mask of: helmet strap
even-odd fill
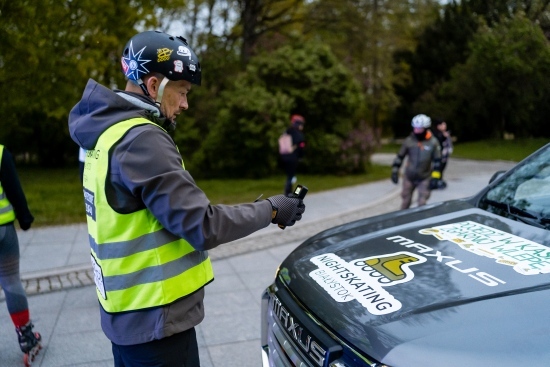
[[[141,78],[137,80],[137,82],[140,87],[146,96],[150,96],[150,95],[145,84]]]
[[[169,79],[165,77],[164,77],[159,86],[159,88],[157,94],[156,102],[160,105],[162,101],[162,99],[166,84],[169,82]]]

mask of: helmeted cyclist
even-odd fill
[[[413,117],[411,123],[413,130],[409,136],[404,140],[392,166],[391,181],[397,185],[399,178],[399,170],[406,157],[408,157],[403,176],[403,180],[401,196],[402,198],[401,209],[405,209],[410,207],[414,190],[417,189],[418,196],[417,201],[418,206],[425,205],[430,196],[431,190],[437,188],[441,175],[440,167],[441,161],[441,149],[438,141],[433,135],[430,130],[431,120],[427,115],[420,114]]]
[[[195,328],[204,318],[204,286],[215,278],[207,251],[221,244],[244,237],[273,223],[288,227],[300,219],[305,208],[301,199],[279,195],[256,202],[238,205],[213,205],[184,168],[182,157],[168,132],[175,128],[177,115],[188,109],[187,96],[193,85],[201,85],[201,65],[196,54],[183,38],[156,31],[145,31],[131,38],[125,46],[121,59],[122,71],[128,80],[124,91],[109,89],[92,80],[88,82],[81,99],[70,112],[69,128],[72,139],[87,151],[83,181],[91,254],[100,309],[102,329],[112,343],[115,366],[146,365],[179,366],[200,366]]]

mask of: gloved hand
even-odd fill
[[[21,229],[25,231],[29,229],[31,227],[32,221],[31,222],[27,221],[19,221],[20,227]]]
[[[21,229],[25,231],[29,229],[34,220],[34,217],[30,214],[22,214],[17,217],[17,219],[18,221]]]
[[[398,173],[399,173],[398,169],[395,169],[395,167],[392,171],[391,177],[391,181],[395,184],[399,183],[398,182]]]
[[[277,224],[284,227],[294,225],[296,221],[300,220],[305,210],[305,205],[301,199],[296,198],[292,197],[288,197],[284,195],[275,195],[266,199],[271,203],[275,215],[272,219],[272,223]]]

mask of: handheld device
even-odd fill
[[[301,185],[297,185],[293,193],[294,196],[298,198],[303,200],[306,195],[308,191],[308,188],[305,186]]]
[[[289,197],[293,197],[298,198],[302,200],[304,199],[308,191],[308,188],[305,186],[301,185],[297,185],[295,189],[292,194],[289,194]],[[287,227],[279,223],[278,227],[284,230]]]

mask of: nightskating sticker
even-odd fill
[[[347,262],[333,253],[327,253],[311,258],[310,261],[320,267],[308,274],[314,280],[337,302],[347,302],[356,300],[374,315],[382,315],[391,313],[400,309],[402,305],[400,301],[396,299],[383,288],[413,280],[414,275],[409,266],[423,263],[427,259],[416,254],[404,251],[395,253],[357,259]]]
[[[478,255],[495,259],[497,263],[510,266],[517,272],[523,275],[532,275],[550,273],[550,248],[545,246],[511,234],[471,221],[461,222],[438,226],[420,230],[419,233],[426,235],[432,235],[441,240],[447,240],[458,245],[463,249]]]

